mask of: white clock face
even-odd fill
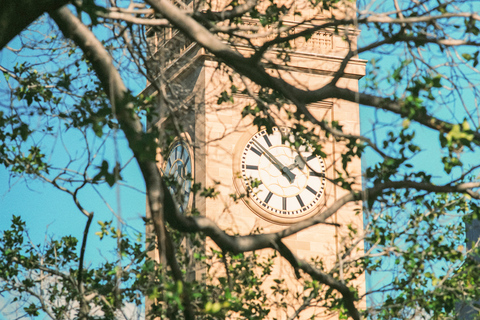
[[[282,141],[282,133],[288,137],[288,129],[273,128],[273,133],[269,135],[265,130],[256,133],[248,141],[243,150],[240,161],[242,181],[250,197],[249,201],[253,201],[262,212],[281,218],[299,218],[307,215],[318,209],[319,203],[324,191],[325,183],[325,164],[322,158],[314,155],[303,146],[297,150],[290,145],[290,141]]]
[[[188,146],[182,141],[178,141],[173,144],[166,160],[165,170],[164,171],[166,176],[170,178],[169,190],[175,198],[179,206],[180,212],[184,212],[187,208],[189,203],[192,183],[192,161]]]

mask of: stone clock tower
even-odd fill
[[[190,172],[195,182],[205,187],[214,187],[219,196],[211,198],[189,196],[182,204],[182,211],[193,205],[202,215],[209,217],[229,233],[248,234],[260,229],[264,232],[273,232],[281,230],[291,224],[314,216],[343,195],[343,190],[330,181],[337,178],[335,168],[342,168],[341,156],[345,149],[343,145],[328,138],[317,126],[309,129],[320,137],[326,157],[313,156],[309,149],[293,149],[294,142],[289,135],[289,121],[286,112],[281,111],[273,115],[279,126],[269,133],[254,125],[251,118],[242,116],[242,110],[256,105],[255,96],[257,88],[217,61],[202,48],[174,31],[166,29],[161,32],[149,34],[156,51],[151,54],[157,57],[163,71],[159,83],[169,89],[159,100],[162,108],[167,108],[176,115],[172,127],[182,131],[183,139],[172,142],[167,159],[167,171],[173,174],[180,169]],[[302,38],[292,43],[293,50],[289,54],[289,62],[284,70],[269,70],[274,74],[295,85],[307,89],[316,89],[329,82],[350,48],[354,47],[357,34],[356,29],[349,29],[339,35],[330,30],[317,31],[307,42]],[[331,224],[317,225],[287,238],[284,242],[295,254],[307,260],[319,256],[328,264],[334,263],[347,230],[346,225],[352,225],[362,231],[363,219],[360,205],[343,206],[331,219]],[[309,110],[318,120],[338,121],[346,133],[359,134],[359,106],[355,103],[338,100],[329,100],[307,106]],[[351,59],[337,85],[356,91],[358,81],[365,73],[365,60]],[[287,263],[279,259],[275,272],[285,278],[294,277]],[[348,170],[361,184],[361,164],[359,160],[349,165]],[[285,17],[285,25],[296,25],[299,16]],[[306,12],[302,19],[309,15],[328,16],[328,12]],[[249,48],[240,46],[236,49],[245,54],[249,54]],[[219,99],[223,92],[229,95],[227,101]],[[257,21],[253,19],[245,24],[258,25]],[[277,55],[273,53],[268,58],[275,61]],[[238,90],[232,92],[232,82]],[[360,279],[359,286],[364,286],[364,280]],[[145,91],[154,91],[152,86]],[[344,39],[345,35],[349,40],[348,44]],[[189,185],[184,189],[191,191]]]

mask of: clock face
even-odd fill
[[[317,213],[319,209],[325,186],[325,164],[322,158],[314,155],[303,145],[297,150],[291,145],[289,140],[282,139],[282,135],[287,138],[289,130],[285,128],[274,128],[272,134],[267,134],[266,129],[255,133],[248,141],[241,152],[240,167],[241,181],[245,191],[249,195],[248,204],[253,210],[268,220],[283,223],[295,222]]]
[[[184,212],[187,208],[189,203],[192,183],[192,161],[189,149],[185,142],[180,140],[173,143],[173,144],[166,160],[165,171],[165,176],[169,178],[169,190],[175,198],[179,206],[180,212]]]

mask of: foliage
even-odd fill
[[[8,10],[19,4],[15,15],[0,13],[0,44],[16,62],[2,62],[0,117],[0,162],[12,177],[28,181],[38,180],[70,196],[79,214],[86,219],[83,235],[69,235],[38,244],[29,239],[26,226],[36,224],[14,215],[10,228],[3,227],[0,243],[0,293],[16,308],[7,315],[66,319],[102,319],[146,317],[219,319],[316,318],[334,315],[339,318],[404,319],[480,317],[479,245],[475,231],[480,214],[478,149],[480,145],[478,47],[479,20],[476,1],[427,1],[359,2],[356,7],[349,1],[187,1],[178,7],[167,1],[73,1],[66,8],[46,1],[37,6],[26,0],[5,0]],[[332,165],[328,182],[335,194],[318,215],[276,231],[253,230],[249,235],[206,218],[200,208],[212,198],[224,203],[227,217],[231,207],[248,199],[249,194],[227,194],[220,180],[208,185],[192,181],[195,204],[186,214],[180,213],[168,188],[180,189],[180,180],[162,176],[169,144],[183,138],[193,118],[202,112],[205,101],[194,96],[199,74],[184,76],[182,72],[207,59],[226,82],[213,99],[219,112],[272,132],[274,127],[289,125],[294,149],[307,148],[315,155],[328,159],[331,144],[341,150]],[[140,170],[143,185],[130,187],[145,190],[150,214],[144,218],[148,232],[127,233],[131,225],[100,218],[94,237],[89,231],[98,211],[82,193],[97,194],[114,211],[102,194],[129,183],[127,170],[132,158]],[[308,262],[288,246],[289,237],[319,224],[336,227],[336,249]],[[362,133],[349,123],[311,112],[336,103],[362,104]],[[306,73],[325,75],[323,83],[302,84],[295,76],[300,68],[294,64],[305,55],[325,59],[327,67],[312,66]],[[111,251],[103,262],[88,264],[87,240],[95,238]],[[348,207],[364,227],[332,219]],[[344,81],[362,77],[360,56],[369,60],[366,74],[359,88]],[[363,159],[363,176],[353,169]],[[197,149],[214,141],[194,141]],[[17,29],[36,21],[23,33]],[[3,44],[13,38],[18,47]]]

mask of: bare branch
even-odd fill
[[[11,40],[16,36],[31,23],[46,12],[51,12],[70,2],[69,0],[24,0],[20,1],[16,0],[2,0],[2,8],[0,11],[0,50],[4,48],[8,43]]]
[[[82,244],[81,247],[79,261],[79,267],[77,280],[77,284],[79,291],[83,293],[84,289],[83,288],[83,268],[85,253],[87,240],[88,238],[88,232],[94,215],[93,212],[89,214],[88,218],[83,234]]]
[[[225,10],[220,12],[216,12],[209,10],[205,12],[194,12],[193,16],[194,18],[207,19],[213,21],[222,21],[227,20],[244,15],[251,10],[257,5],[257,0],[246,0],[245,3],[238,5],[230,10]]]
[[[169,21],[165,19],[161,19],[143,18],[137,17],[130,14],[118,12],[108,12],[106,13],[102,12],[98,12],[97,15],[105,19],[115,20],[119,20],[135,24],[149,26],[166,27],[170,25]]]
[[[396,24],[412,24],[424,22],[431,22],[443,19],[447,19],[459,17],[466,18],[470,18],[477,21],[480,21],[480,15],[476,13],[466,12],[454,12],[450,13],[446,13],[435,15],[425,15],[406,17],[402,17],[400,14],[397,18],[393,18],[386,14],[376,14],[365,17],[360,16],[358,20],[359,23],[370,23],[377,22],[375,23]]]

